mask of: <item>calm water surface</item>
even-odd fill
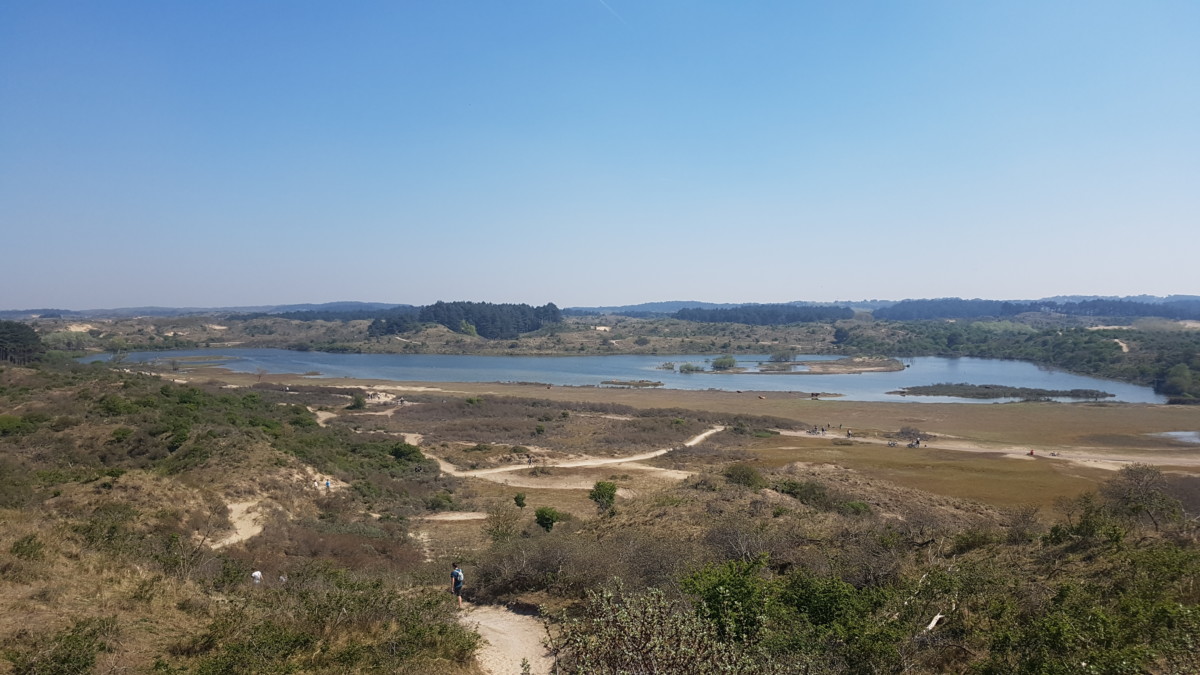
[[[337,354],[269,349],[227,349],[129,353],[129,362],[164,362],[180,358],[211,357],[211,363],[239,372],[252,373],[262,369],[275,373],[321,373],[313,379],[341,377],[418,382],[534,382],[564,386],[600,386],[603,380],[650,380],[663,382],[665,388],[692,390],[742,390],[841,393],[846,400],[862,401],[991,403],[997,401],[934,396],[904,397],[885,393],[905,387],[943,383],[987,384],[1049,389],[1095,389],[1115,394],[1110,400],[1140,403],[1164,403],[1166,399],[1146,387],[1067,373],[1024,362],[987,359],[924,357],[900,359],[908,368],[894,372],[824,375],[678,373],[657,368],[664,362],[706,364],[712,355],[515,356],[376,354]],[[737,356],[739,366],[752,368],[767,360],[766,354]],[[800,360],[833,360],[839,356],[817,355],[796,357]],[[96,355],[84,361],[106,360],[108,355]]]

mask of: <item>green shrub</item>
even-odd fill
[[[429,497],[426,501],[426,506],[429,510],[440,511],[453,510],[457,504],[452,494],[447,491],[441,491]]]
[[[830,508],[831,500],[824,484],[814,481],[798,481],[790,479],[786,479],[775,486],[778,492],[792,497],[807,505],[820,509],[826,509]]]
[[[752,562],[731,561],[718,565],[710,565],[682,579],[680,585],[684,591],[696,597],[700,614],[712,624],[722,638],[747,641],[756,639],[764,623],[768,607],[768,585],[760,573],[765,563],[765,557]]]
[[[552,530],[555,524],[570,519],[570,514],[559,511],[552,507],[547,506],[538,508],[535,512],[535,520],[538,525],[548,532]]]
[[[766,486],[767,483],[757,468],[745,463],[740,462],[731,465],[725,469],[724,476],[729,482],[756,490]]]
[[[998,537],[991,531],[976,528],[972,528],[964,531],[954,536],[950,549],[950,553],[954,555],[960,555],[969,551],[986,546],[998,540]]]
[[[715,626],[685,606],[672,602],[658,589],[632,594],[590,591],[579,617],[564,617],[561,628],[550,642],[557,655],[557,671],[563,675],[580,675],[628,673],[685,673],[697,675],[756,675],[789,671],[761,651],[722,637]],[[797,672],[807,672],[795,658],[788,660]]]
[[[855,500],[840,503],[837,507],[838,512],[850,516],[861,516],[871,514],[871,507],[866,502]]]
[[[736,359],[731,355],[726,355],[713,359],[711,363],[713,370],[727,370],[736,367],[737,363]]]
[[[608,511],[612,509],[614,505],[617,493],[617,485],[610,481],[597,481],[588,496],[597,506],[600,511]]]

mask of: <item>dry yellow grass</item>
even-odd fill
[[[877,445],[833,445],[827,441],[785,437],[765,440],[752,451],[764,466],[781,466],[795,462],[838,465],[853,470],[866,478],[880,480],[941,495],[978,501],[995,506],[1008,507],[1028,505],[1049,506],[1060,496],[1073,496],[1096,487],[1102,481],[1112,477],[1112,472],[1047,459],[1023,460],[1002,455],[967,453],[950,450],[894,448]]]
[[[332,386],[408,386],[434,389],[450,396],[505,395],[551,400],[614,403],[641,408],[681,408],[723,413],[773,416],[804,423],[853,429],[857,434],[879,437],[909,426],[945,439],[987,447],[1033,447],[1041,454],[1084,451],[1095,456],[1129,457],[1152,456],[1161,458],[1165,469],[1173,457],[1181,459],[1180,471],[1197,473],[1200,448],[1152,435],[1163,431],[1200,430],[1200,407],[1105,403],[1081,404],[1033,403],[999,404],[882,403],[830,400],[812,401],[801,395],[776,392],[742,392],[617,389],[613,388],[557,387],[487,383],[406,383],[345,379],[324,379],[319,382]],[[891,449],[879,446],[834,446],[827,440],[808,446],[806,439],[788,438],[758,445],[763,462],[817,461],[840,464],[869,476],[950,496],[974,499],[998,505],[1049,504],[1056,496],[1077,494],[1110,477],[1112,473],[1065,462],[1032,461],[949,450]],[[257,377],[210,369],[192,376],[219,379],[246,386]],[[280,383],[311,384],[312,380],[293,375],[271,375],[266,378]],[[781,451],[779,446],[805,446],[805,452]]]

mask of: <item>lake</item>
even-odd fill
[[[1148,387],[1072,374],[1024,362],[989,359],[925,357],[898,359],[907,366],[903,371],[847,374],[727,374],[705,373],[687,374],[658,369],[663,362],[706,364],[714,355],[507,356],[384,354],[338,354],[270,349],[185,350],[129,353],[127,362],[167,362],[174,359],[208,357],[205,362],[237,372],[252,373],[262,369],[275,373],[321,373],[313,379],[340,377],[416,382],[533,382],[565,386],[600,386],[603,380],[651,380],[664,382],[664,388],[695,390],[701,389],[816,392],[841,394],[845,400],[859,401],[992,403],[1002,399],[982,400],[940,396],[899,396],[885,393],[912,386],[948,383],[986,384],[1058,390],[1093,389],[1112,393],[1116,397],[1104,400],[1138,403],[1164,403],[1166,399]],[[751,367],[768,360],[766,355],[738,356],[738,366]],[[797,360],[833,360],[838,355],[797,356]],[[107,360],[108,355],[94,355],[83,361]]]

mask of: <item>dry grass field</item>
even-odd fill
[[[475,600],[532,603],[552,610],[566,607],[617,577],[640,586],[674,582],[710,562],[770,559],[781,577],[794,567],[839,575],[859,586],[908,573],[1002,539],[1024,548],[1062,516],[1059,501],[1097,489],[1131,461],[1152,461],[1170,472],[1200,475],[1200,449],[1150,434],[1200,428],[1200,412],[1196,408],[1110,404],[885,404],[811,400],[792,394],[334,380],[185,368],[166,377],[197,381],[203,391],[136,374],[4,372],[10,430],[30,462],[43,462],[44,448],[73,443],[128,469],[95,471],[91,478],[45,473],[56,482],[30,511],[0,509],[0,572],[8,590],[0,636],[19,642],[22,655],[37,655],[45,635],[64,629],[63,616],[111,616],[123,628],[114,652],[97,649],[108,669],[145,667],[158,654],[180,666],[225,656],[174,637],[211,632],[233,648],[237,631],[226,637],[221,617],[253,622],[299,610],[274,605],[336,592],[344,574],[403,579],[394,590],[397,603],[419,589],[441,592],[450,560],[465,562]],[[167,420],[194,425],[182,449],[144,457],[140,449],[173,438]],[[455,627],[451,604],[438,595],[427,616],[413,616],[413,631],[433,620]],[[334,564],[343,570],[311,587],[276,580],[282,571],[301,579]],[[238,619],[212,597],[264,598]],[[597,505],[588,494],[602,480],[617,488],[614,508]],[[454,642],[458,660],[442,672],[472,673],[467,642]],[[565,517],[551,528],[535,521],[535,512],[550,507]],[[385,628],[364,608],[363,640]],[[903,447],[900,430],[922,434],[920,448]],[[35,401],[26,389],[44,377],[47,395]],[[269,572],[262,589],[247,581],[252,568]],[[320,611],[295,629],[321,631]],[[217,548],[198,543],[209,529]]]
[[[740,451],[749,450],[763,466],[779,466],[793,462],[829,463],[852,469],[865,476],[934,492],[1004,506],[1025,504],[1050,505],[1058,496],[1079,494],[1109,477],[1122,461],[1151,462],[1175,472],[1200,474],[1200,447],[1154,435],[1162,432],[1200,429],[1200,407],[1103,403],[1070,404],[1048,403],[970,404],[915,403],[879,403],[830,400],[813,401],[802,395],[774,392],[650,390],[487,383],[404,383],[330,378],[318,380],[321,385],[375,388],[391,392],[409,390],[409,399],[460,400],[470,397],[526,397],[553,404],[612,404],[644,410],[683,409],[714,417],[770,416],[798,423],[849,431],[873,443],[836,446],[831,438],[778,437],[739,442]],[[618,420],[595,418],[569,420],[575,431],[563,454],[622,455],[647,447],[640,442],[627,445],[588,443],[595,436],[575,425],[620,426]],[[923,449],[889,448],[882,441],[906,426],[934,437]],[[250,387],[258,381],[256,376],[205,368],[187,375]],[[301,386],[315,382],[298,375],[271,375],[267,379],[278,384]],[[455,440],[463,443],[496,442],[467,434],[468,424]],[[387,427],[398,431],[407,413],[401,412],[388,418]],[[685,468],[667,457],[654,462],[662,467]],[[578,485],[596,477],[580,473]],[[1031,460],[1023,455],[1031,448],[1039,456]],[[527,437],[531,444],[542,445],[537,437]],[[558,483],[567,480],[560,470]]]

